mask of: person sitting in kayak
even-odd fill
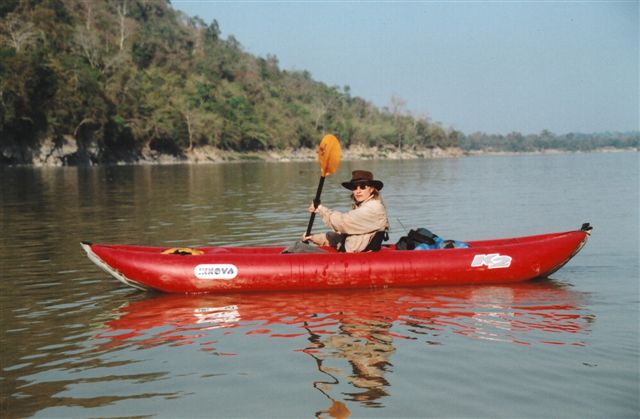
[[[352,174],[352,179],[341,184],[346,188],[352,191],[352,210],[344,213],[330,209],[321,204],[315,207],[313,201],[307,210],[320,215],[323,221],[332,231],[308,236],[303,235],[303,240],[310,241],[319,246],[330,246],[344,252],[359,252],[380,250],[382,241],[388,239],[389,224],[386,209],[379,191],[383,188],[383,182],[375,180],[371,172],[363,170],[354,170]]]

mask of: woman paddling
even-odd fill
[[[314,212],[320,215],[323,221],[332,231],[302,237],[306,241],[310,241],[320,246],[330,246],[336,248],[340,251],[351,252],[376,251],[380,249],[382,241],[386,239],[389,226],[386,210],[380,194],[383,184],[380,180],[375,180],[371,172],[362,170],[354,170],[350,181],[341,183],[344,187],[352,191],[352,210],[344,213],[330,209],[322,205],[315,207],[313,201],[308,208],[309,212]]]

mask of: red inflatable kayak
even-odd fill
[[[591,227],[585,224],[581,230],[522,237],[468,242],[469,248],[429,250],[397,250],[392,246],[386,246],[378,252],[356,253],[338,253],[330,249],[323,253],[281,253],[286,247],[205,247],[193,249],[195,254],[165,254],[167,248],[123,245],[103,245],[84,242],[82,246],[90,259],[100,267],[127,285],[144,290],[148,289],[171,293],[224,293],[244,291],[260,291],[445,285],[514,283],[548,276],[566,264],[586,243]]]

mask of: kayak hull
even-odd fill
[[[338,253],[329,249],[324,253],[283,254],[284,247],[205,247],[197,248],[202,254],[194,255],[162,254],[167,248],[157,247],[82,243],[82,247],[93,262],[125,284],[134,288],[172,293],[226,293],[246,291],[263,291],[451,285],[515,283],[548,276],[566,264],[586,243],[590,231],[573,231],[512,238],[469,242],[470,248],[428,250],[400,251],[389,245],[378,252],[356,253]]]

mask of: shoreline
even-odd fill
[[[142,165],[205,164],[212,164],[240,162],[280,162],[313,161],[317,159],[316,149],[291,149],[251,152],[238,152],[219,149],[211,146],[197,147],[192,150],[187,150],[178,155],[167,154],[148,149],[144,150],[140,153],[128,153],[100,162],[98,149],[79,149],[73,140],[60,147],[45,143],[38,152],[32,155],[31,163],[13,164],[0,164],[5,167],[69,167]],[[341,160],[345,161],[368,160],[402,160],[431,159],[490,156],[533,155],[551,155],[577,153],[612,152],[638,152],[638,148],[618,148],[608,147],[585,151],[552,149],[524,152],[518,152],[487,150],[464,150],[458,147],[442,148],[426,148],[410,147],[400,150],[393,145],[368,147],[358,145],[342,150]],[[10,160],[5,154],[4,159]]]

